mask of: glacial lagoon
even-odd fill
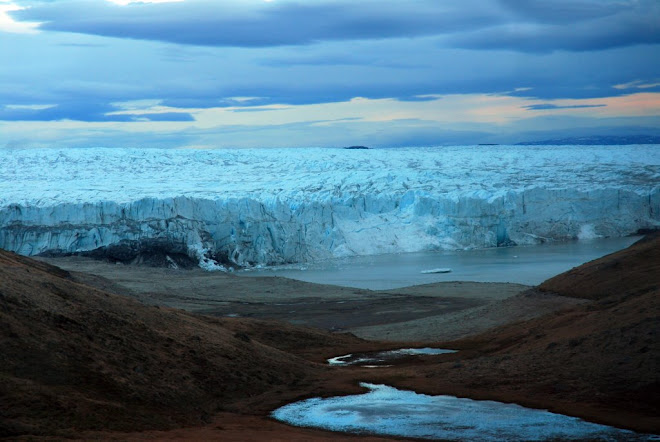
[[[537,245],[465,250],[374,255],[336,259],[301,265],[281,266],[238,273],[245,276],[280,276],[309,282],[377,290],[385,290],[415,285],[447,281],[506,282],[536,285],[551,277],[584,263],[625,248],[642,237],[634,236],[619,238],[607,238],[562,242]],[[449,268],[452,272],[424,274],[420,272],[436,268]]]

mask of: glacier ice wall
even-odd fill
[[[264,149],[207,151],[108,149],[68,149],[6,150],[0,153],[0,247],[26,255],[87,252],[125,245],[157,245],[167,252],[185,254],[210,267],[216,261],[240,265],[275,264],[316,260],[330,257],[536,243],[564,239],[630,235],[640,229],[660,227],[660,154],[656,146],[549,147],[545,146],[481,146],[469,147],[351,151],[332,149]]]

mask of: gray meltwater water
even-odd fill
[[[378,290],[383,290],[444,281],[505,282],[536,285],[551,277],[589,261],[628,247],[641,237],[625,237],[564,242],[539,245],[453,251],[392,254],[335,259],[306,265],[284,266],[239,273],[246,276],[280,276],[309,282]],[[447,273],[420,273],[438,267],[452,269]]]

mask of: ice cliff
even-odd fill
[[[340,256],[524,244],[567,239],[625,235],[660,225],[660,146],[480,146],[466,147],[413,148],[392,150],[292,149],[209,150],[205,151],[145,149],[5,149],[0,152],[0,247],[26,255],[88,253],[128,262],[158,251],[169,260],[188,258],[209,269],[221,264],[249,265],[300,262]]]

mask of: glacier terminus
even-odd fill
[[[185,258],[207,269],[296,263],[346,256],[535,244],[559,240],[622,236],[660,227],[660,145],[632,145],[628,146],[471,146],[352,150],[324,148],[284,149],[218,149],[214,150],[99,148],[77,149],[0,149],[0,247],[26,255],[91,254],[122,262],[136,261],[148,254],[159,253],[172,262]]]

